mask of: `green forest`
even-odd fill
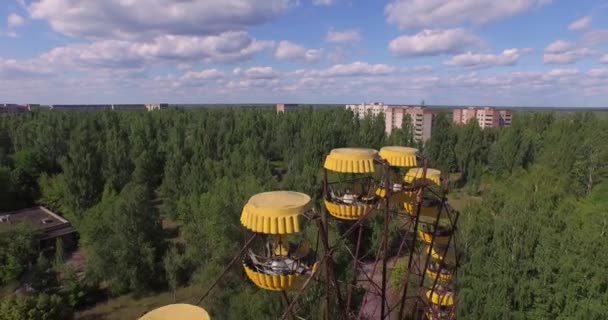
[[[423,145],[414,142],[408,124],[386,137],[383,118],[353,119],[353,114],[340,108],[308,109],[278,115],[272,109],[227,109],[163,110],[156,112],[126,112],[72,113],[41,111],[15,115],[0,115],[0,212],[41,204],[64,215],[79,230],[79,245],[87,257],[84,278],[63,264],[63,249],[58,244],[55,252],[38,254],[32,230],[0,227],[0,320],[72,319],[101,301],[125,295],[138,299],[193,286],[201,295],[243,245],[245,236],[238,219],[243,205],[251,195],[264,191],[285,189],[303,192],[318,200],[321,196],[321,168],[324,155],[334,148],[348,146],[377,148],[388,145],[415,146],[449,177],[453,193],[476,198],[461,210],[456,243],[461,252],[458,285],[458,319],[608,319],[608,254],[604,249],[608,240],[608,118],[592,113],[516,113],[511,128],[481,130],[475,121],[461,127],[452,124],[449,112],[435,116],[432,138]],[[223,278],[210,296],[202,303],[214,319],[278,319],[283,308],[277,295],[254,287],[237,266]],[[320,318],[324,305],[315,288],[301,303],[312,319]],[[12,288],[26,276],[34,289],[35,294],[14,294]]]

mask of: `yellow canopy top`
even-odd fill
[[[396,146],[388,146],[380,149],[379,156],[387,161],[388,161],[389,165],[395,167],[417,167],[417,161],[416,156],[418,152],[418,149],[408,147]]]
[[[337,149],[333,149],[325,159],[324,168],[331,171],[346,173],[369,173],[374,172],[374,160],[376,157],[378,152],[374,149],[360,148],[339,148]]]
[[[423,168],[413,168],[409,170],[406,174],[404,178],[405,181],[411,183],[418,179],[421,179],[424,171]],[[441,176],[441,171],[437,170],[438,169],[427,168],[426,171],[426,179],[431,181],[438,185],[440,184]]]
[[[177,320],[175,319],[184,320],[210,320],[210,317],[207,312],[203,309],[199,307],[193,305],[187,304],[172,304],[170,305],[164,306],[151,311],[144,315],[140,320]]]
[[[309,210],[311,206],[311,199],[308,195],[301,193],[289,191],[276,191],[257,194],[251,197],[243,209],[241,217],[241,222],[243,226],[255,232],[269,234],[288,234],[300,232],[299,216]]]

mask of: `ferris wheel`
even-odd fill
[[[323,196],[317,207],[309,195],[290,191],[273,191],[253,195],[243,207],[240,222],[249,235],[243,246],[217,279],[207,290],[198,304],[208,295],[222,277],[239,261],[247,278],[260,289],[278,292],[285,305],[284,312],[276,317],[282,319],[307,319],[307,315],[301,313],[299,302],[313,283],[323,290],[318,302],[324,305],[325,319],[418,319],[441,320],[455,319],[457,298],[454,289],[458,259],[455,243],[455,232],[459,213],[451,209],[446,200],[447,190],[446,183],[439,170],[428,168],[428,161],[414,148],[391,146],[379,150],[360,148],[341,148],[332,150],[325,158],[323,166]],[[350,263],[338,265],[335,257],[339,254],[348,257]],[[372,224],[376,227],[376,234],[372,236],[369,231]]]

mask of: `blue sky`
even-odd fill
[[[608,107],[608,0],[529,0],[507,1],[481,0],[391,0],[387,1],[311,0],[6,0],[0,10],[0,102],[35,103],[114,103],[121,102],[232,103],[258,102],[341,103],[380,101],[391,103],[417,103],[457,105],[499,105]]]

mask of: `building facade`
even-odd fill
[[[346,109],[352,111],[359,119],[363,119],[368,115],[373,116],[377,116],[384,113],[388,106],[383,103],[379,102],[374,102],[372,103],[368,103],[356,104],[346,105]]]
[[[470,107],[468,108],[464,108],[454,109],[453,114],[453,122],[460,125],[463,125],[474,119],[476,120],[481,128],[499,128],[508,127],[511,125],[512,115],[512,110],[500,109],[492,107]]]
[[[385,130],[387,135],[390,135],[394,129],[401,129],[404,120],[408,115],[411,119],[413,138],[417,141],[426,142],[431,136],[433,119],[435,112],[422,106],[392,105],[386,105],[380,102],[373,103],[353,104],[345,106],[347,110],[352,111],[357,118],[362,119],[366,116],[375,116],[384,115],[385,123]]]
[[[27,112],[31,110],[29,105],[9,104],[0,104],[0,113],[22,113]]]
[[[277,104],[276,107],[276,113],[282,113],[294,111],[298,109],[299,105],[297,104]]]

